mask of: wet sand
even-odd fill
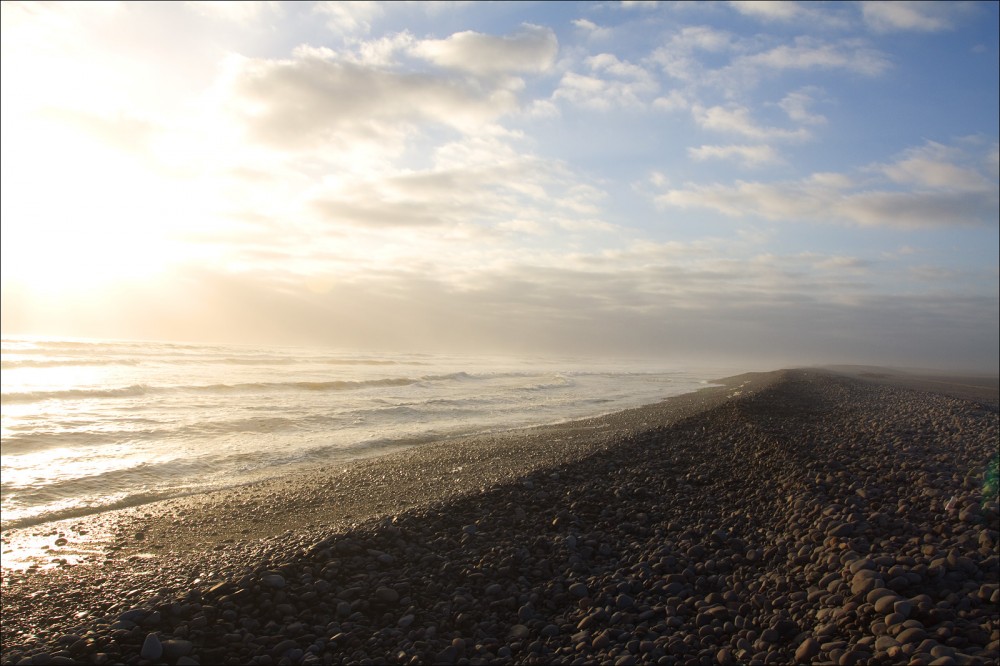
[[[981,504],[983,465],[997,445],[996,392],[944,396],[926,383],[879,382],[812,370],[754,374],[728,379],[726,385],[606,417],[419,447],[337,468],[320,469],[259,484],[7,533],[4,548],[14,550],[31,539],[49,540],[47,558],[81,564],[3,572],[2,663],[16,663],[30,656],[107,663],[145,658],[166,663],[301,663],[550,662],[787,663],[791,661],[992,663],[998,653],[996,504]]]

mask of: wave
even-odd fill
[[[151,362],[166,365],[226,365],[249,366],[301,365],[364,366],[428,365],[422,362],[406,362],[382,359],[299,358],[285,357],[215,357],[167,356],[159,354],[144,354],[145,358],[123,358],[119,357],[99,358],[26,358],[17,359],[5,358],[0,361],[0,369],[69,367],[78,366],[106,366],[121,365],[134,366]]]
[[[196,490],[171,490],[138,492],[114,499],[103,497],[95,498],[84,504],[76,504],[72,507],[43,510],[30,515],[3,520],[0,528],[4,531],[11,529],[21,529],[50,522],[82,517],[119,509],[129,508],[173,498],[206,492],[211,489],[198,489]]]
[[[8,370],[23,368],[45,368],[83,366],[99,366],[122,365],[134,366],[139,365],[141,361],[134,359],[30,359],[13,360],[5,359],[0,362],[0,368]]]
[[[4,392],[0,397],[0,402],[5,404],[38,402],[48,400],[65,400],[111,398],[124,398],[140,396],[156,390],[144,385],[133,385],[125,387],[106,389],[74,389],[55,391]]]
[[[122,399],[157,394],[180,393],[215,393],[222,394],[242,392],[279,391],[347,391],[381,387],[401,387],[426,382],[451,381],[471,379],[471,375],[461,372],[441,375],[428,375],[418,379],[407,377],[395,377],[367,380],[295,381],[285,382],[257,382],[230,384],[155,386],[136,384],[124,387],[95,389],[74,389],[51,391],[10,391],[2,394],[2,402],[6,404],[35,402],[54,400]]]

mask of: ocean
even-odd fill
[[[1,529],[22,527],[251,482],[317,464],[337,464],[406,447],[466,435],[561,422],[647,404],[706,386],[710,379],[732,373],[721,369],[676,368],[656,361],[345,352],[316,349],[5,337],[2,341],[2,418],[0,422]]]

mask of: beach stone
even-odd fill
[[[736,664],[737,662],[733,655],[732,650],[728,648],[721,648],[716,654],[716,663],[722,666],[730,666]]]
[[[927,633],[921,627],[910,627],[897,634],[896,641],[901,645],[918,643],[923,640]]]
[[[267,586],[274,589],[283,589],[286,585],[286,581],[284,577],[279,574],[270,574],[262,577],[261,582]]]
[[[861,568],[852,575],[852,585],[864,582],[877,580],[881,581],[881,574],[873,569],[867,568]]]
[[[866,602],[874,604],[881,598],[885,596],[897,596],[896,593],[889,589],[885,588],[877,588],[870,591],[866,596]]]
[[[189,641],[175,638],[161,641],[164,656],[169,659],[177,659],[181,657],[189,655],[193,649],[193,644]]]
[[[779,664],[820,662],[838,665],[924,663],[946,658],[962,664],[993,664],[1000,649],[991,599],[998,595],[995,529],[983,540],[984,520],[971,527],[942,509],[953,495],[960,510],[979,503],[981,458],[995,447],[995,414],[981,405],[803,371],[791,371],[764,391],[720,401],[712,410],[671,424],[640,425],[631,414],[575,430],[548,429],[531,442],[540,456],[550,447],[585,446],[592,436],[605,439],[583,462],[546,460],[548,466],[527,474],[516,470],[520,458],[442,446],[358,464],[358,488],[328,474],[322,489],[302,497],[300,483],[276,485],[261,524],[286,500],[310,508],[274,537],[238,539],[208,553],[110,562],[117,568],[83,574],[70,585],[53,586],[32,599],[91,614],[59,621],[28,642],[32,609],[18,573],[9,579],[17,592],[9,597],[5,571],[3,664],[16,663],[46,649],[49,659],[74,658],[80,663],[154,663],[140,655],[150,619],[160,614],[161,663],[248,663],[263,666],[334,663],[560,663]],[[429,449],[438,451],[416,484],[437,487],[436,475],[448,480],[446,499],[397,507],[390,504]],[[348,523],[326,524],[310,512],[324,492],[353,513]],[[505,452],[521,434],[476,439],[477,445]],[[121,526],[121,535],[146,528],[151,546],[157,531],[144,520]],[[375,506],[379,516],[369,520],[354,502],[354,495]],[[453,477],[476,479],[473,487],[452,487]],[[840,524],[854,527],[850,536],[830,537]],[[125,609],[140,611],[127,622],[117,619]],[[481,525],[473,537],[456,526]],[[269,586],[267,576],[280,576],[285,585]],[[8,647],[7,622],[17,630]],[[246,503],[229,503],[236,514]],[[461,463],[462,475],[447,473]],[[17,608],[8,616],[8,597]]]
[[[894,612],[894,607],[896,603],[902,601],[901,597],[891,594],[880,597],[875,601],[874,606],[875,611],[881,614],[888,614]]]
[[[380,585],[375,592],[375,597],[378,602],[385,605],[395,604],[399,599],[399,594],[394,589]]]
[[[795,652],[794,658],[797,663],[805,663],[809,662],[820,653],[820,645],[814,638],[808,637],[799,645]]]
[[[161,642],[155,633],[148,633],[144,641],[140,652],[140,656],[145,659],[154,660],[158,660],[163,654],[163,647]]]
[[[146,616],[147,612],[145,609],[138,608],[134,608],[121,613],[118,617],[119,621],[136,623]]]
[[[895,639],[889,636],[880,636],[875,641],[875,650],[882,652],[888,651],[891,648],[899,645]]]
[[[522,640],[530,636],[530,629],[526,626],[522,624],[514,624],[509,631],[509,636],[515,640]]]

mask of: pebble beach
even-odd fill
[[[938,387],[890,377],[861,378],[819,370],[791,370],[729,377],[722,385],[636,409],[564,424],[418,446],[398,453],[240,487],[4,533],[5,560],[29,543],[46,542],[35,566],[3,569],[0,664],[172,664],[472,664],[517,663],[529,664],[995,664],[1000,658],[1000,604],[997,497],[983,485],[1000,436],[996,389],[952,382]]]

